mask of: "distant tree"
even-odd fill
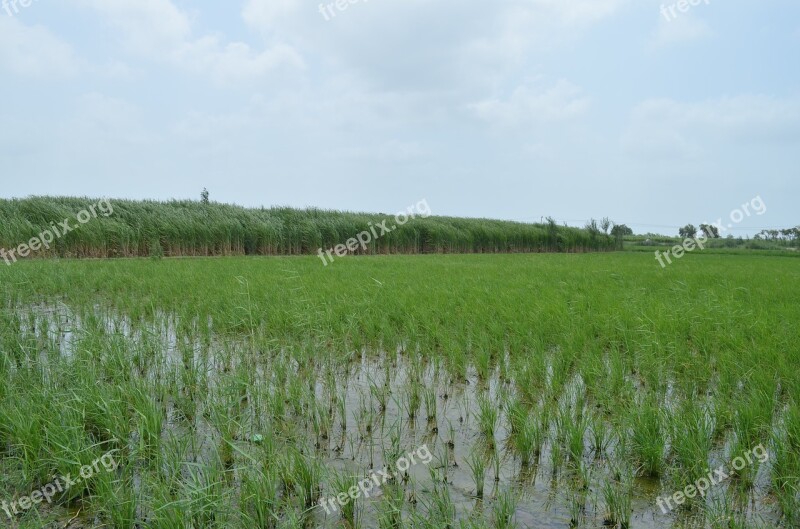
[[[623,224],[614,224],[611,230],[611,234],[615,239],[615,245],[618,250],[622,250],[624,245],[624,237],[627,235],[633,235],[633,230],[625,225]]]
[[[782,237],[789,241],[794,240],[797,238],[798,230],[798,228],[787,228],[789,229],[785,229],[781,230],[781,233]]]
[[[718,238],[720,237],[718,229],[714,225],[702,224],[701,223],[700,228],[704,234],[705,238],[709,239],[714,238]]]
[[[204,205],[209,203],[209,192],[205,187],[201,193],[201,201]]]
[[[687,224],[687,225],[679,229],[679,236],[684,239],[689,238],[694,239],[697,235],[697,228],[691,224]]]
[[[611,230],[611,235],[617,237],[621,237],[633,235],[633,230],[624,224],[615,224]]]
[[[609,228],[611,227],[612,223],[607,217],[605,217],[601,220],[600,225],[603,231],[607,236],[608,234]]]

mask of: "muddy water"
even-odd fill
[[[288,377],[308,378],[295,386],[306,388],[301,400],[344,413],[331,412],[335,418],[325,436],[317,435],[310,417],[295,416],[296,425],[308,440],[308,445],[325,468],[365,477],[397,463],[388,459],[392,435],[399,433],[401,455],[426,446],[434,458],[428,465],[419,461],[408,469],[409,480],[400,479],[408,512],[415,502],[420,509],[429,498],[435,479],[446,486],[459,520],[483,513],[489,521],[498,495],[508,489],[518,498],[514,519],[520,527],[543,528],[602,527],[606,512],[603,489],[619,462],[614,441],[604,453],[595,452],[587,429],[581,461],[567,463],[563,448],[554,455],[555,426],[550,426],[540,456],[526,469],[508,443],[509,423],[503,402],[516,394],[516,384],[501,378],[497,367],[483,380],[471,366],[465,376],[453,376],[440,361],[424,351],[356,352],[334,361],[327,357],[304,366],[287,350],[266,352],[243,341],[215,338],[201,345],[179,334],[177,322],[167,314],[158,315],[154,323],[133,322],[123,315],[98,308],[87,318],[62,303],[23,308],[20,331],[46,343],[39,360],[49,362],[54,354],[67,359],[74,357],[87,328],[100,329],[120,339],[135,358],[144,340],[156,341],[159,350],[142,371],[142,377],[161,380],[167,374],[192,370],[204,372],[210,389],[220,389],[229,381],[228,374],[244,364],[251,368],[250,386],[242,405],[248,422],[237,437],[246,451],[261,428],[272,420],[258,404],[270,392],[286,390],[286,386],[276,384],[276,372],[289,371]],[[635,478],[631,490],[632,528],[708,527],[708,520],[697,514],[679,513],[664,515],[656,505],[657,496],[669,496],[675,491],[659,481]],[[198,462],[210,458],[219,442],[219,434],[198,408],[193,428],[188,428],[173,404],[169,405],[163,436],[196,436],[191,459]],[[765,493],[767,466],[761,468],[755,493],[742,504],[750,519],[774,523],[775,514]],[[363,528],[377,527],[377,510],[390,486],[371,490],[371,497],[360,500]],[[482,434],[479,423],[481,397],[495,405],[499,417],[493,439]],[[474,453],[487,453],[484,498],[476,496],[476,484],[467,462]],[[573,405],[584,390],[579,376],[565,385],[564,394],[554,403],[543,403],[554,408]],[[337,527],[337,517],[317,506],[312,513],[312,527]],[[708,504],[722,497],[727,489],[723,483],[709,495]],[[588,489],[577,486],[581,465],[588,476]],[[323,498],[333,495],[329,488],[323,485]],[[722,460],[723,446],[713,456]],[[385,396],[385,407],[378,394]]]

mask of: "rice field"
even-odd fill
[[[782,256],[694,254],[663,270],[649,254],[635,253],[351,256],[325,268],[314,256],[88,260],[25,260],[0,270],[0,502],[4,527],[217,528],[621,528],[788,528],[800,526],[800,259]],[[19,502],[53,481],[95,464],[91,476],[26,508]],[[674,496],[724,464],[726,479],[679,503]],[[96,463],[112,454],[114,468]],[[673,498],[672,509],[662,510],[663,498]],[[740,469],[733,461],[751,453]]]

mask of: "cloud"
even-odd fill
[[[800,138],[800,98],[781,99],[762,95],[742,95],[692,103],[683,103],[670,99],[653,99],[642,102],[633,110],[629,126],[622,138],[623,148],[633,154],[657,157],[682,157],[689,158],[697,156],[707,147],[718,144],[740,144],[797,142]]]
[[[261,78],[282,66],[293,68],[304,68],[303,59],[295,49],[282,42],[272,42],[261,51],[255,50],[247,43],[238,41],[226,42],[222,36],[214,34],[197,36],[193,34],[191,17],[168,0],[76,0],[78,4],[95,10],[113,27],[119,31],[121,41],[129,52],[152,60],[163,61],[191,72],[208,75],[219,83],[232,83]],[[268,9],[262,5],[262,17],[267,19]],[[277,4],[288,3],[287,0],[277,0]]]
[[[0,68],[18,75],[42,78],[53,78],[73,76],[81,70],[83,66],[70,45],[61,40],[47,29],[40,26],[28,26],[11,17],[7,17],[3,14],[0,18]]]
[[[614,14],[628,3],[628,0],[572,0],[568,2],[561,0],[536,0],[527,3],[539,9],[543,9],[553,14],[564,23],[571,25],[581,25],[594,22]]]
[[[189,17],[168,0],[76,0],[78,4],[101,13],[108,23],[120,31],[119,35],[128,50],[142,54],[153,55],[178,46],[191,36],[191,22]]]
[[[245,22],[252,27],[264,29],[274,30],[280,20],[297,12],[301,5],[308,6],[308,4],[303,4],[297,0],[247,0],[242,12],[242,17]]]
[[[709,25],[704,21],[693,17],[690,13],[686,13],[671,21],[667,21],[662,18],[657,28],[651,38],[649,44],[651,48],[661,48],[697,40],[713,36],[713,32]]]
[[[586,111],[590,103],[589,98],[583,95],[580,88],[565,80],[560,80],[550,86],[546,86],[541,78],[534,78],[517,87],[507,98],[495,97],[471,104],[467,107],[478,117],[495,125],[504,127],[522,125],[533,122],[538,123],[561,121],[581,115]]]
[[[326,154],[336,159],[355,160],[365,160],[394,163],[406,163],[420,160],[428,156],[428,151],[421,146],[418,142],[408,142],[395,139],[391,139],[381,143],[354,147],[347,147],[331,150]]]
[[[485,89],[531,60],[533,54],[558,47],[563,42],[581,35],[587,27],[615,14],[631,0],[502,0],[489,4],[480,1],[448,0],[359,1],[327,21],[318,10],[320,3],[297,0],[247,0],[242,15],[249,27],[269,36],[282,35],[326,66],[357,75],[367,84],[376,89],[412,92],[441,90],[467,93],[477,86]],[[323,0],[324,5],[333,0]]]
[[[279,43],[259,53],[251,49],[248,44],[241,42],[223,43],[218,36],[207,36],[184,44],[172,51],[171,58],[177,63],[195,73],[208,73],[217,83],[233,83],[261,77],[282,66],[288,66],[300,69],[304,67],[303,58],[290,46]]]

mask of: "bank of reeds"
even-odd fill
[[[50,248],[32,253],[39,257],[130,257],[153,256],[280,255],[316,254],[319,248],[330,249],[387,220],[387,228],[395,225],[394,214],[349,212],[315,209],[295,209],[286,207],[246,208],[234,205],[188,201],[139,201],[110,199],[114,213],[108,216],[100,215],[55,241]],[[359,254],[584,252],[612,250],[616,245],[614,239],[594,228],[583,229],[547,224],[531,224],[506,221],[418,215],[413,219],[371,242],[367,249],[349,253]],[[0,248],[11,249],[36,237],[44,230],[67,219],[75,226],[77,213],[96,203],[96,199],[69,197],[32,197],[23,199],[0,199]]]

